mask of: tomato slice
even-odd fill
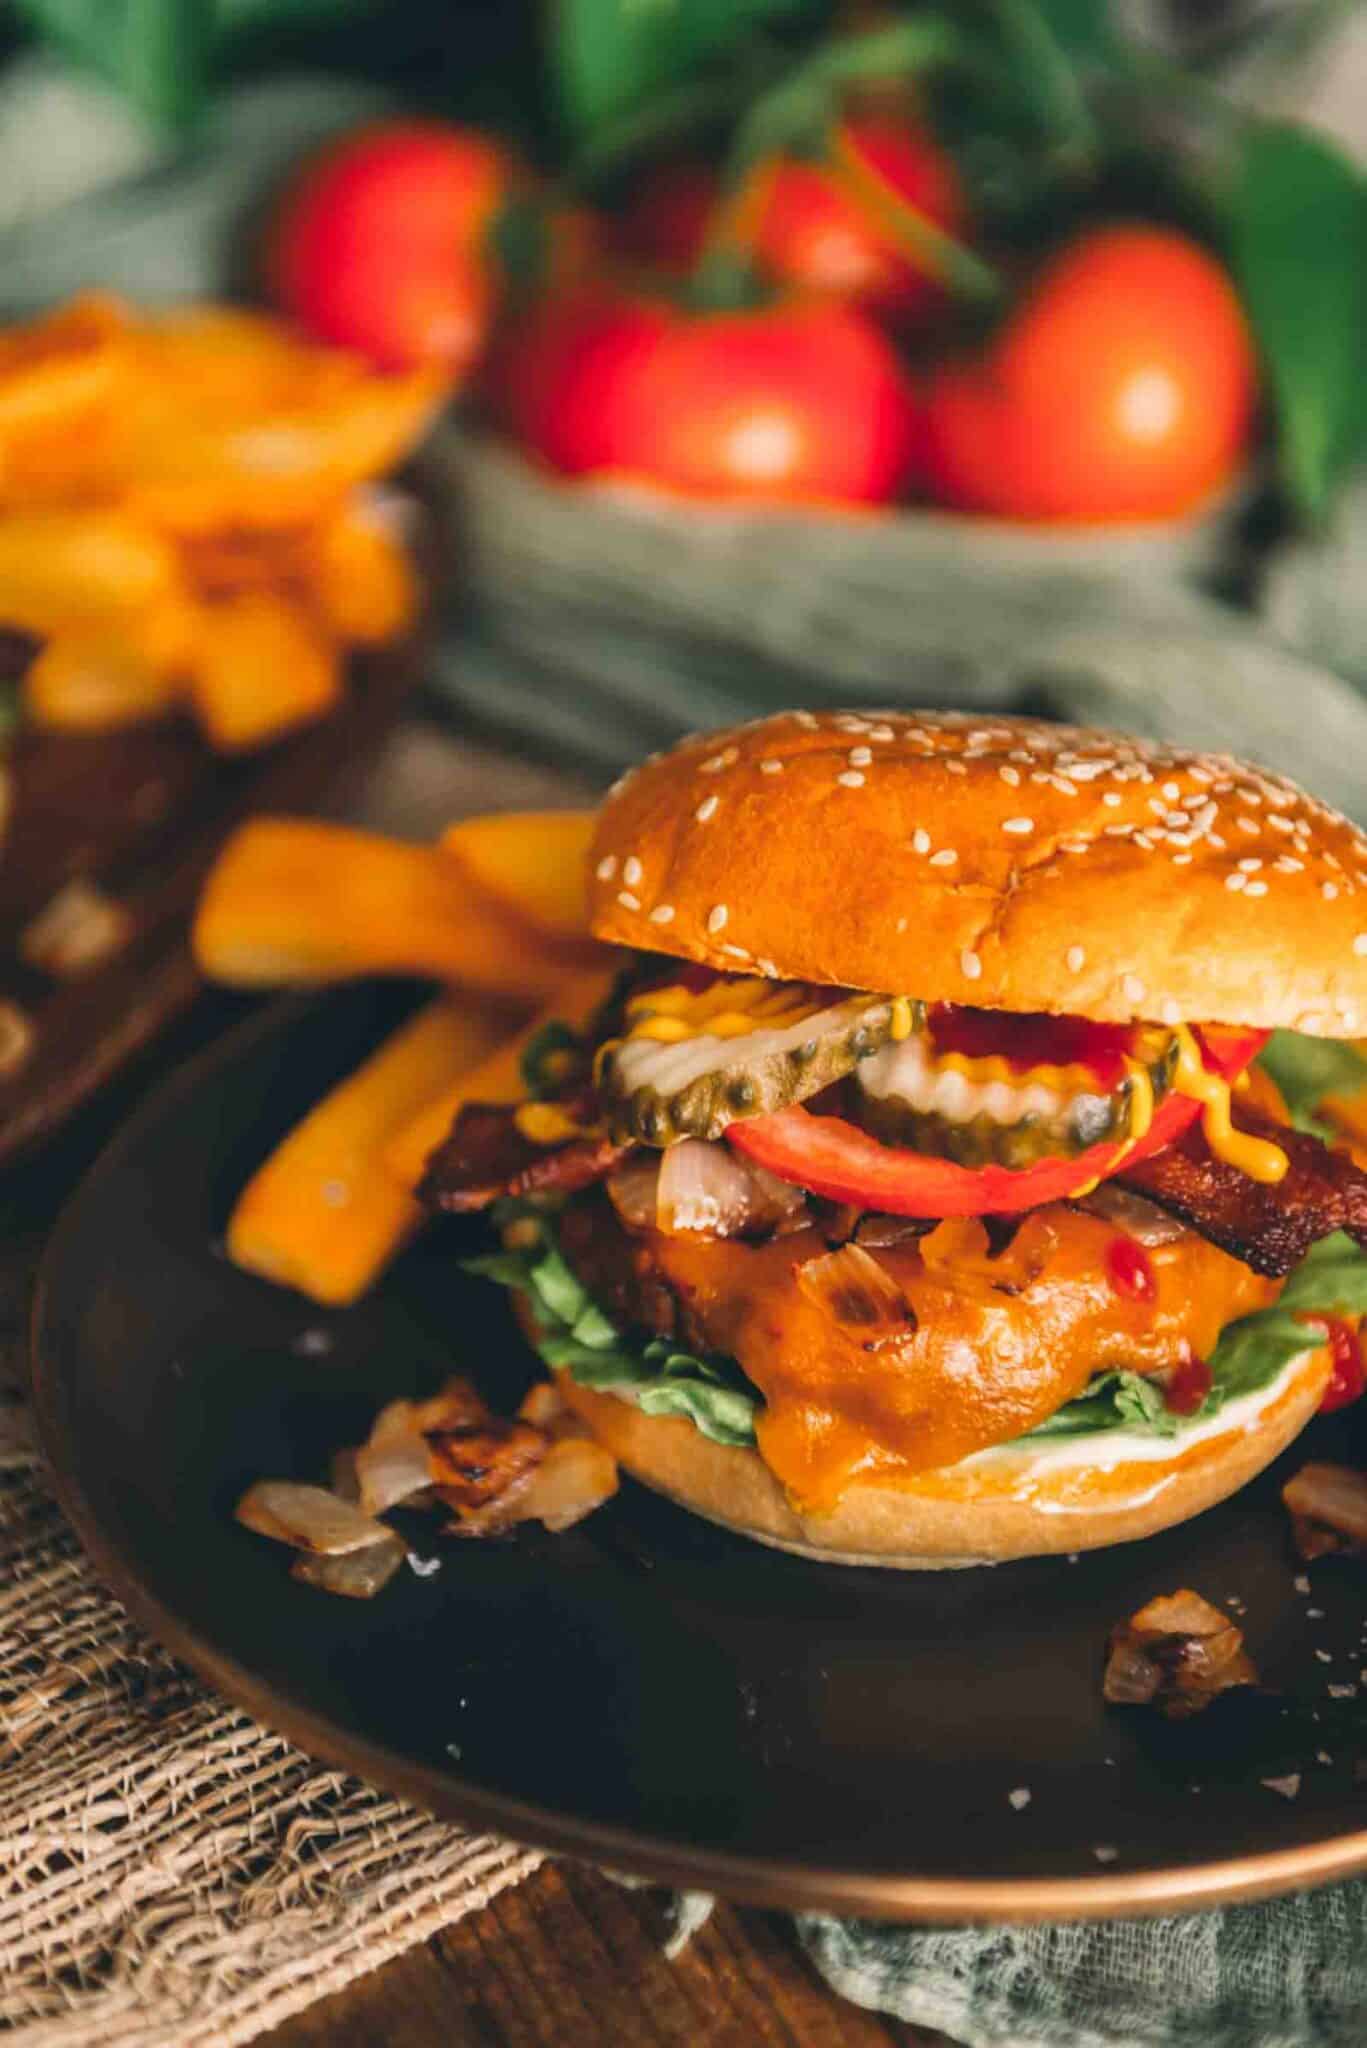
[[[883,1144],[844,1119],[814,1114],[800,1105],[730,1124],[724,1135],[736,1149],[782,1179],[824,1197],[884,1213],[933,1217],[1015,1213],[1077,1194],[1124,1162],[1145,1158],[1175,1141],[1198,1118],[1201,1104],[1173,1090],[1159,1103],[1148,1132],[1139,1143],[1107,1142],[1068,1158],[1047,1159],[1021,1170],[992,1165],[977,1169]],[[1208,1028],[1197,1034],[1206,1068],[1231,1080],[1257,1055],[1269,1033]]]

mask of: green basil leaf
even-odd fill
[[[1320,1138],[1331,1134],[1315,1113],[1325,1097],[1331,1094],[1354,1095],[1367,1085],[1367,1058],[1347,1042],[1322,1039],[1282,1029],[1274,1032],[1258,1059],[1277,1085],[1296,1127]]]
[[[558,0],[552,12],[550,39],[552,65],[560,103],[572,132],[587,137],[598,125],[638,110],[660,92],[674,87],[743,44],[770,19],[817,9],[820,0],[645,0]]]
[[[1279,459],[1285,484],[1301,512],[1314,519],[1323,511],[1339,472],[1349,458],[1360,419],[1361,387],[1367,362],[1367,202],[1363,178],[1354,165],[1328,142],[1290,123],[1252,125],[1244,141],[1231,225],[1234,268],[1266,365],[1277,422]]]

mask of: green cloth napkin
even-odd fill
[[[1367,484],[1347,497],[1329,537],[1290,548],[1267,564],[1258,602],[1281,641],[1193,586],[1222,565],[1242,571],[1229,519],[1157,537],[975,535],[930,513],[877,522],[668,513],[550,487],[514,459],[459,434],[445,448],[447,471],[464,504],[457,532],[464,596],[433,661],[433,688],[448,705],[529,745],[610,771],[690,727],[796,704],[875,702],[1023,707],[1260,756],[1360,817],[1367,816],[1367,705],[1343,677],[1367,685]],[[1367,1884],[1351,1884],[1268,1904],[1164,1920],[1041,1928],[927,1930],[806,1916],[796,1926],[813,1963],[842,1995],[982,2048],[1352,2048],[1367,2042]],[[227,96],[193,149],[167,163],[115,101],[43,60],[25,60],[0,76],[0,307],[22,312],[92,283],[155,299],[227,291],[239,274],[243,238],[262,195],[295,154],[381,107],[365,88],[315,77],[268,81]],[[701,1920],[707,1901],[693,1893],[678,1899],[676,1942]]]

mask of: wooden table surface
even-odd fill
[[[587,1868],[548,1862],[485,1908],[260,2038],[272,2048],[583,2048],[633,2048],[636,2043],[683,2048],[909,2048],[926,2048],[944,2038],[867,2014],[833,1995],[807,1963],[784,1916],[721,1905],[679,1959],[666,1959],[661,1895],[624,1889]],[[359,808],[367,823],[420,838],[472,809],[528,807],[592,799],[585,784],[486,749],[455,743],[430,728],[413,724],[392,740]],[[140,1096],[225,1021],[216,1002],[187,1018],[31,1159],[0,1178],[0,1222],[6,1242],[0,1284],[26,1290],[42,1239],[74,1183]]]
[[[638,2048],[892,2048],[936,2048],[946,2037],[870,2014],[836,1997],[812,1971],[784,1917],[720,1904],[680,1957],[670,1962],[661,1949],[661,1913],[657,1895],[624,1889],[584,1867],[548,1863],[485,1908],[261,2038],[261,2048]]]

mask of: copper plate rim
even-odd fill
[[[40,1264],[29,1323],[32,1390],[38,1433],[59,1501],[106,1585],[144,1628],[221,1695],[300,1748],[438,1816],[659,1883],[705,1890],[759,1906],[945,1924],[969,1922],[1037,1922],[1155,1915],[1268,1897],[1367,1872],[1367,1829],[1292,1848],[1194,1866],[1059,1879],[942,1879],[859,1871],[697,1850],[686,1844],[570,1816],[479,1787],[454,1773],[416,1764],[300,1705],[200,1636],[195,1626],[145,1587],[133,1558],[108,1534],[78,1478],[49,1367],[46,1344],[50,1285],[70,1208],[55,1227]],[[186,1065],[172,1087],[176,1094],[192,1089],[221,1048],[213,1044]],[[109,1165],[142,1120],[139,1112],[102,1152],[91,1174]],[[270,1009],[241,1033],[245,1037],[271,1027]]]

